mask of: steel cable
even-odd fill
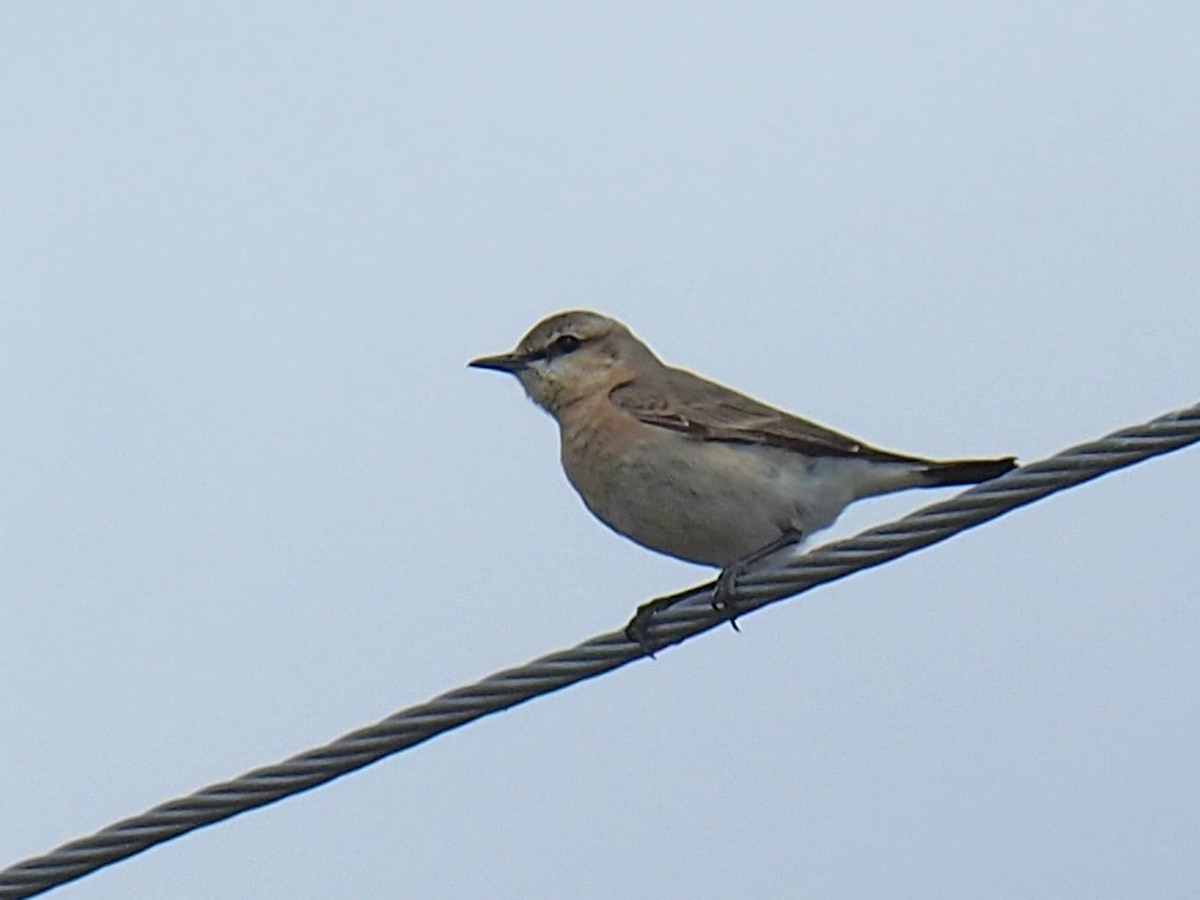
[[[647,654],[618,630],[451,691],[319,747],[174,800],[0,871],[0,900],[30,897],[176,837],[322,784],[481,717],[615,669]],[[799,557],[755,569],[739,579],[735,596],[739,615],[925,547],[1047,496],[1124,467],[1200,441],[1200,404],[1071,448],[853,537],[821,546]],[[723,624],[728,616],[711,608],[711,583],[694,588],[681,603],[657,615],[649,635],[657,650]]]

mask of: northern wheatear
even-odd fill
[[[687,561],[721,567],[713,605],[725,605],[733,619],[732,590],[741,569],[832,524],[844,508],[855,500],[909,488],[972,484],[1000,476],[1015,466],[1014,458],[937,461],[885,451],[786,413],[689,372],[665,365],[621,323],[591,311],[556,313],[535,326],[510,353],[476,359],[469,365],[515,374],[531,399],[555,418],[560,428],[562,464],[566,475],[591,512],[612,529],[646,547]],[[645,647],[650,615],[673,602],[675,595],[644,604],[626,632]]]

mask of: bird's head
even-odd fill
[[[605,394],[636,375],[641,365],[658,363],[651,351],[620,322],[591,311],[569,311],[550,316],[534,326],[511,352],[472,360],[469,366],[508,372],[515,375],[533,401],[556,417],[572,403],[601,392]]]

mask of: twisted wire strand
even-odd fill
[[[188,832],[312,788],[481,717],[618,668],[648,653],[619,631],[601,635],[579,645],[494,674],[474,684],[447,692],[319,747],[174,800],[0,871],[0,900],[14,900],[38,894]],[[846,540],[827,544],[796,558],[755,568],[739,579],[734,598],[739,616],[820,585],[910,553],[1049,495],[1141,461],[1200,441],[1200,408],[1199,404],[1071,448]],[[650,634],[655,649],[675,644],[726,622],[728,614],[711,609],[712,582],[693,588],[680,603],[656,615]]]

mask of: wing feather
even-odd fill
[[[683,370],[668,369],[664,380],[655,379],[652,387],[637,378],[614,388],[609,396],[615,406],[646,424],[679,432],[705,440],[773,446],[817,457],[842,457],[901,462],[919,461],[915,458],[880,450],[812,422],[789,414]]]

